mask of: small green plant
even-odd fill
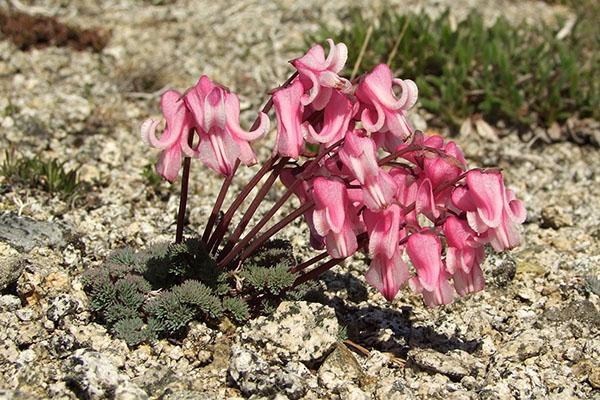
[[[329,36],[349,44],[347,71],[360,74],[371,69],[379,63],[387,62],[397,76],[416,80],[421,106],[437,116],[434,125],[449,125],[456,129],[465,118],[475,114],[482,114],[487,121],[495,123],[501,121],[516,127],[524,127],[534,124],[548,126],[554,122],[562,123],[571,116],[600,118],[600,52],[586,50],[579,40],[579,26],[575,26],[573,33],[562,40],[556,38],[556,31],[547,27],[513,26],[505,18],[499,18],[492,26],[486,27],[480,14],[473,12],[455,27],[448,12],[435,19],[423,14],[400,15],[392,11],[385,11],[374,21],[363,18],[359,10],[351,10],[343,31],[333,32],[324,26],[318,34],[307,37],[307,43],[321,42]],[[365,52],[360,54],[364,44]]]
[[[233,321],[241,324],[253,316],[270,312],[283,299],[296,299],[307,292],[303,284],[297,290],[292,288],[296,275],[289,271],[293,265],[290,261],[291,247],[287,241],[275,240],[268,243],[245,263],[243,272],[239,273],[218,269],[213,258],[206,251],[199,240],[189,239],[179,244],[156,244],[144,251],[137,252],[128,247],[116,251],[109,256],[102,267],[89,270],[83,275],[83,282],[90,299],[90,307],[100,321],[106,324],[116,336],[122,339],[130,346],[152,341],[159,337],[181,336],[185,333],[187,325],[195,319],[216,323],[223,317],[227,317]]]
[[[24,185],[36,189],[41,189],[49,193],[57,194],[64,199],[73,199],[81,189],[83,185],[79,179],[77,169],[67,169],[64,162],[60,162],[55,159],[44,159],[39,156],[28,157],[16,154],[14,150],[7,150],[3,161],[0,167],[0,174],[4,177],[8,184],[15,185]]]
[[[146,185],[150,188],[157,194],[160,190],[161,185],[162,183],[162,179],[156,172],[153,164],[150,163],[145,165],[141,173],[141,175]]]

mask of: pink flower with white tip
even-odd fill
[[[207,76],[202,76],[196,85],[188,91],[184,97],[186,104],[194,118],[194,125],[200,136],[200,142],[196,155],[210,168],[226,176],[232,173],[237,159],[247,165],[255,164],[257,160],[249,143],[263,136],[269,128],[270,123],[266,114],[260,112],[258,126],[250,132],[241,129],[239,120],[240,108],[239,98],[227,89],[214,83]]]
[[[182,161],[182,153],[189,157],[194,156],[195,152],[188,144],[188,136],[193,126],[192,118],[181,97],[180,93],[171,89],[161,96],[161,109],[166,122],[164,132],[159,140],[156,136],[156,129],[161,121],[149,119],[142,124],[141,131],[141,135],[144,142],[153,147],[162,150],[159,160],[156,166],[157,173],[169,181],[174,181],[177,177]]]
[[[387,151],[392,151],[412,134],[413,130],[406,118],[405,112],[414,106],[417,100],[418,92],[416,84],[411,80],[393,79],[389,67],[385,64],[380,64],[362,78],[356,90],[355,94],[364,106],[361,116],[361,121],[364,129],[371,133],[377,133],[377,140]],[[400,98],[395,97],[393,86],[399,86],[402,90]]]
[[[461,210],[466,212],[466,217],[470,228],[491,244],[496,251],[500,251],[512,248],[519,244],[520,238],[517,226],[526,220],[526,212],[521,201],[516,199],[512,191],[505,189],[502,174],[497,171],[484,172],[477,170],[467,172],[466,179],[466,186],[459,186],[452,192],[452,201],[454,206]]]
[[[315,202],[315,208],[313,214],[313,221],[316,232],[321,236],[325,238],[326,245],[328,253],[334,258],[344,258],[349,256],[355,252],[358,248],[357,239],[354,230],[356,223],[355,219],[356,211],[350,202],[347,194],[345,185],[340,181],[333,179],[329,179],[322,177],[317,177],[313,183],[313,190],[312,194]]]
[[[397,190],[396,184],[391,176],[378,165],[376,145],[372,139],[364,135],[359,131],[348,132],[343,146],[339,153],[339,157],[346,167],[353,172],[354,176],[362,186],[364,203],[370,210],[380,210],[386,207],[392,200]]]
[[[277,135],[274,152],[282,156],[289,157],[293,159],[297,159],[304,149],[304,139],[301,126],[302,122],[303,107],[301,103],[301,98],[303,91],[302,83],[296,79],[290,86],[278,89],[274,92],[272,97],[277,119]]]
[[[380,212],[365,211],[363,216],[369,237],[369,254],[372,258],[369,269],[365,275],[366,281],[378,290],[388,301],[392,301],[401,287],[409,278],[409,273],[407,265],[402,259],[403,249],[399,244],[401,231],[400,226],[402,221],[401,214],[401,208],[396,204],[392,204],[386,209]]]
[[[348,80],[337,75],[344,67],[347,57],[347,47],[344,43],[335,44],[332,39],[327,39],[330,49],[328,56],[325,59],[325,51],[321,45],[315,45],[303,56],[291,61],[292,65],[297,69],[300,75],[300,79],[308,93],[303,95],[301,100],[303,105],[307,105],[311,104],[315,110],[319,110],[323,109],[330,99],[334,90],[339,90],[344,93],[350,92],[352,86]]]
[[[425,303],[430,306],[452,303],[454,296],[454,292],[448,281],[449,277],[441,258],[442,245],[440,239],[435,235],[431,233],[414,233],[409,238],[407,244],[407,252],[417,272],[417,276],[410,279],[409,284],[414,291],[422,293]]]

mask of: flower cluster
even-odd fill
[[[347,59],[347,46],[329,41],[330,49],[327,57],[322,46],[316,44],[303,56],[291,62],[297,71],[285,85],[273,91],[272,99],[277,121],[277,132],[271,164],[282,161],[273,171],[288,189],[298,197],[303,205],[297,215],[303,215],[310,228],[310,244],[317,249],[324,249],[333,260],[342,260],[363,249],[372,259],[365,279],[391,301],[405,284],[422,295],[427,305],[449,304],[455,296],[483,290],[484,282],[481,266],[485,245],[490,244],[496,252],[510,249],[519,243],[518,225],[524,222],[526,214],[523,205],[504,184],[501,172],[497,170],[468,169],[463,153],[456,144],[437,135],[427,136],[409,126],[406,113],[417,102],[417,85],[411,80],[394,79],[388,65],[382,64],[352,82],[339,75]],[[210,168],[226,176],[234,174],[237,160],[249,165],[257,161],[250,145],[270,128],[266,113],[260,113],[252,131],[246,132],[239,125],[239,101],[236,95],[204,77],[183,95],[173,91],[164,93],[161,104],[167,125],[160,141],[153,134],[159,122],[149,120],[142,126],[142,135],[149,144],[163,150],[157,169],[166,179],[176,179],[182,156],[199,158]],[[232,260],[248,245],[250,239],[229,246],[230,253],[220,255],[221,266]],[[198,145],[193,146],[195,134],[199,135]]]

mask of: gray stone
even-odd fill
[[[12,295],[3,295],[1,296],[0,297],[0,312],[10,311],[14,311],[20,308],[21,307],[21,303],[20,299],[16,296]]]
[[[290,399],[299,399],[306,393],[310,385],[310,381],[315,381],[310,372],[304,365],[298,362],[290,362],[284,367],[277,365],[271,365],[259,355],[251,351],[245,349],[236,344],[232,349],[230,364],[228,371],[230,377],[239,388],[244,395],[249,396],[255,395],[260,396],[274,396],[279,393],[283,393]]]
[[[70,295],[66,294],[62,294],[52,299],[49,307],[46,313],[47,318],[52,321],[57,323],[66,315],[74,313],[77,309],[78,303]]]
[[[17,281],[24,269],[25,264],[17,251],[7,244],[0,242],[0,290],[4,289],[13,283]],[[0,230],[3,228],[0,224]]]
[[[338,393],[340,389],[350,383],[357,383],[364,379],[365,375],[361,367],[352,353],[345,345],[338,343],[335,349],[325,360],[318,371],[319,382],[328,389]]]
[[[550,205],[542,209],[542,226],[557,229],[564,227],[573,226],[573,219],[571,214],[567,213],[564,207],[560,207],[556,205]]]
[[[78,349],[64,363],[65,380],[74,386],[85,398],[98,398],[111,397],[127,399],[146,399],[147,395],[133,383],[129,381],[129,377],[119,371],[117,367],[107,360],[103,354],[85,349]],[[116,395],[120,393],[122,397]]]
[[[476,358],[467,352],[460,350],[455,350],[445,353],[441,353],[431,349],[412,349],[408,355],[409,361],[413,363],[420,368],[429,371],[442,374],[447,376],[454,381],[460,381],[463,377],[471,375],[476,375],[485,368],[482,363]]]
[[[8,243],[15,248],[21,251],[29,252],[35,247],[63,247],[66,243],[65,236],[61,227],[56,223],[39,221],[10,212],[5,212],[0,217],[0,239]]]
[[[242,332],[241,337],[242,341],[252,344],[259,348],[264,349],[264,354],[270,357],[276,356],[281,361],[291,360],[305,362],[310,364],[316,362],[330,352],[337,341],[337,337],[339,330],[338,322],[333,308],[316,303],[300,302],[282,302],[274,313],[267,317],[261,317],[249,323]]]

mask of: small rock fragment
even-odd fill
[[[460,381],[464,376],[475,375],[484,367],[478,359],[466,352],[461,350],[454,350],[447,353],[441,353],[431,349],[416,349],[409,351],[408,360],[423,369],[445,375],[455,381]]]
[[[573,225],[573,220],[571,214],[567,213],[564,207],[562,207],[555,205],[551,205],[543,208],[542,211],[542,226],[551,228],[556,229]]]
[[[41,221],[36,220],[10,212],[5,212],[0,217],[0,239],[6,242],[15,248],[21,251],[29,252],[35,247],[62,247],[67,244],[62,229],[57,223]]]

